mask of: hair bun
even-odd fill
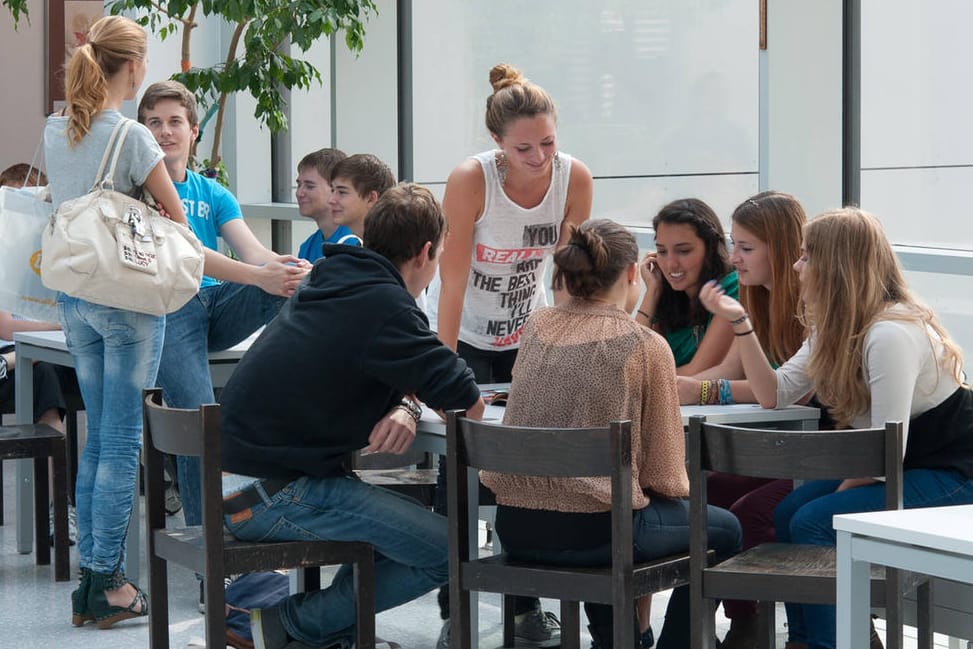
[[[501,63],[496,65],[490,70],[489,79],[495,93],[507,87],[514,85],[523,84],[526,80],[518,69],[506,63]]]

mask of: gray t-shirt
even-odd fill
[[[89,192],[95,182],[95,177],[113,128],[123,117],[117,110],[105,109],[94,117],[88,134],[77,144],[70,146],[67,135],[68,117],[48,116],[44,134],[45,157],[52,203],[56,206],[63,202],[83,195]],[[136,123],[131,125],[123,145],[114,176],[114,190],[136,197],[151,170],[163,159],[164,155],[151,133],[144,125]]]

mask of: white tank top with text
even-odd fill
[[[545,266],[556,245],[564,216],[572,158],[560,151],[552,167],[552,179],[546,195],[536,207],[526,209],[513,202],[505,193],[498,174],[495,151],[487,151],[474,156],[483,169],[485,184],[483,213],[474,226],[472,260],[461,317],[459,340],[481,350],[505,351],[519,348],[520,333],[529,316],[537,307],[547,305],[546,292],[543,282]],[[427,304],[431,327],[436,331],[440,281],[438,273],[429,287]]]

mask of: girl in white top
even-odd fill
[[[973,503],[973,394],[961,381],[962,354],[931,310],[914,299],[905,282],[895,254],[876,218],[857,208],[846,208],[820,215],[805,226],[802,253],[794,266],[801,280],[805,322],[811,334],[794,356],[776,370],[771,367],[743,307],[714,284],[705,285],[699,297],[708,310],[732,323],[744,370],[755,397],[765,408],[782,407],[795,402],[812,390],[841,427],[883,427],[886,421],[902,421],[905,426],[903,469],[905,508]],[[831,524],[833,514],[884,509],[884,483],[874,478],[853,478],[837,481],[811,481],[794,490],[774,511],[777,541],[833,546],[836,537]],[[834,606],[788,605],[789,647],[834,647],[835,615]]]
[[[429,288],[426,307],[431,326],[444,344],[457,351],[473,370],[477,383],[509,382],[523,326],[536,308],[547,304],[543,282],[545,260],[569,240],[571,224],[578,225],[590,217],[593,181],[585,164],[557,150],[556,107],[546,90],[528,81],[512,66],[500,63],[491,69],[489,77],[494,93],[487,99],[486,125],[498,148],[465,160],[449,174],[442,206],[449,226],[438,274]],[[558,639],[552,617],[541,612],[537,598],[515,598],[515,637],[526,642],[545,643]],[[441,460],[436,511],[445,514],[445,464]],[[449,617],[445,588],[440,591],[441,617]],[[437,646],[447,646],[449,627],[447,622]]]
[[[472,366],[479,382],[510,381],[509,370],[519,344],[519,334],[528,316],[546,301],[542,279],[545,260],[567,239],[570,224],[577,225],[589,218],[592,199],[592,177],[585,164],[557,150],[556,111],[553,101],[546,91],[525,79],[517,69],[501,63],[489,72],[494,92],[487,100],[486,125],[499,149],[482,153],[461,163],[449,176],[443,201],[449,232],[437,279],[430,288],[428,300],[431,322],[443,343],[458,351]]]

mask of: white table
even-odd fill
[[[38,332],[17,332],[14,336],[18,363],[15,375],[15,409],[18,424],[33,423],[33,361],[42,361],[73,368],[73,360],[67,348],[62,330]],[[33,517],[33,465],[31,460],[16,460],[16,528],[18,553],[27,554],[33,549]],[[254,334],[239,344],[227,350],[208,354],[214,388],[225,385],[240,359],[258,334]],[[139,575],[138,550],[141,536],[140,527],[137,523],[139,507],[138,488],[136,483],[136,496],[133,517],[136,523],[129,526],[127,546],[132,550],[127,554],[126,575],[137,583]]]
[[[850,649],[868,646],[870,602],[870,563],[902,569],[945,579],[973,584],[973,505],[835,515],[833,521],[837,536],[837,649]]]

